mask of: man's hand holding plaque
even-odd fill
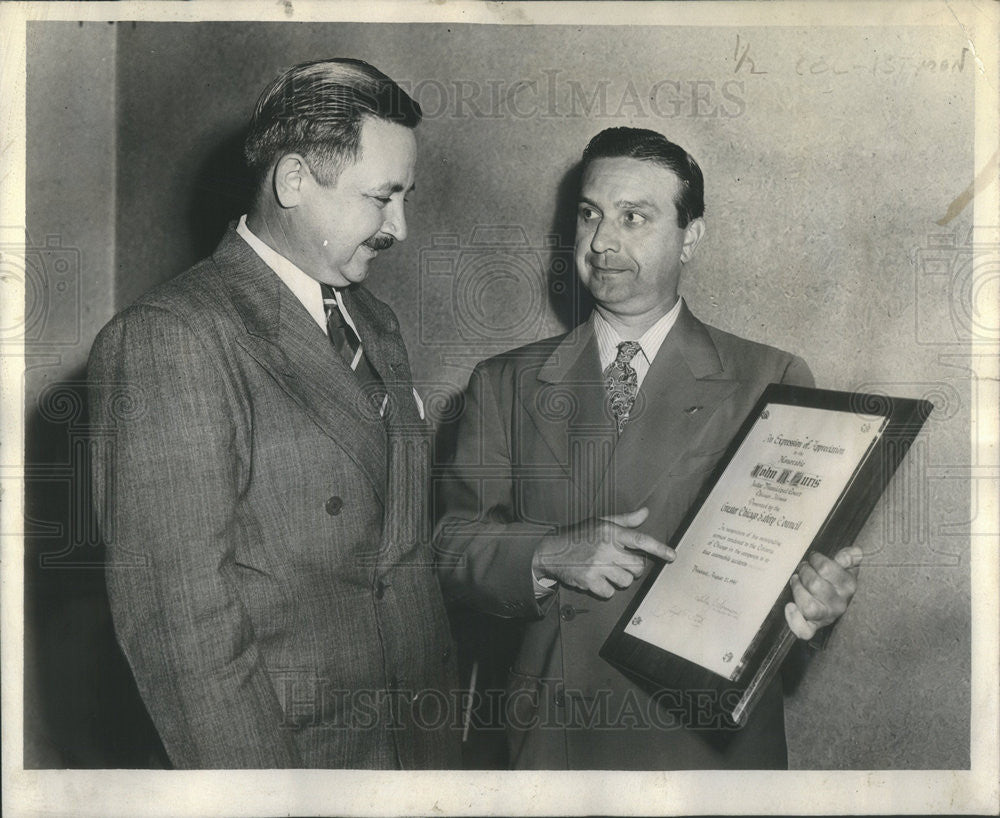
[[[863,555],[862,550],[855,545],[839,550],[833,559],[814,551],[802,562],[790,581],[794,601],[786,604],[784,613],[789,628],[799,638],[805,640],[812,639],[818,630],[832,624],[844,614],[857,589],[857,578]]]

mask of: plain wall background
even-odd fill
[[[417,132],[420,157],[406,240],[372,265],[369,286],[398,313],[419,386],[439,413],[478,360],[494,352],[564,330],[572,321],[573,276],[545,237],[567,240],[564,204],[573,202],[566,176],[589,138],[606,126],[631,125],[659,130],[692,152],[705,171],[708,233],[682,281],[682,293],[701,320],[805,356],[821,386],[932,398],[938,409],[859,540],[868,558],[854,605],[787,702],[791,765],[803,768],[961,768],[969,766],[969,386],[962,288],[970,209],[938,225],[973,177],[972,70],[959,29],[633,28],[322,24],[33,24],[28,29],[28,229],[81,249],[80,338],[28,374],[27,409],[36,418],[44,384],[75,380],[98,327],[113,313],[213,249],[227,218],[241,213],[240,133],[259,91],[280,69],[305,60],[337,55],[364,58],[415,92],[428,116]],[[106,632],[79,622],[80,599],[94,600],[96,570],[50,568],[40,573],[47,600],[28,617],[42,675],[57,673],[67,644],[105,643]],[[41,766],[66,753],[66,721],[52,716],[73,699],[80,743],[102,720],[93,669],[83,662],[74,685],[42,684],[36,715],[26,720],[26,734],[45,732]],[[64,549],[76,523],[51,482],[30,485],[37,520],[63,522],[61,533],[28,538],[30,555]],[[116,763],[106,737],[94,738],[70,763]],[[71,442],[71,421],[54,437],[50,411],[46,438]],[[115,744],[125,755],[138,739]]]
[[[33,27],[28,37],[26,114],[28,124],[25,285],[25,582],[24,759],[26,767],[145,766],[155,738],[112,630],[103,577],[103,549],[90,507],[88,449],[92,434],[88,426],[85,390],[86,363],[92,339],[118,306],[114,284],[117,78],[117,28],[104,22]],[[6,224],[4,228],[24,235],[24,225]]]

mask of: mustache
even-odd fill
[[[376,235],[364,241],[363,244],[373,250],[378,251],[384,250],[389,248],[393,245],[394,241],[393,237]]]

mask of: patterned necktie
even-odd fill
[[[618,433],[621,434],[629,418],[629,414],[634,404],[638,389],[637,374],[630,361],[641,351],[640,343],[633,341],[624,341],[618,345],[618,353],[616,359],[604,372],[605,384],[608,391],[611,410],[617,422]]]
[[[364,352],[359,336],[345,319],[338,304],[333,288],[328,285],[321,285],[329,338],[337,352],[354,372],[365,391],[370,394],[373,405],[380,411],[386,394],[383,382],[377,373],[371,366]]]
[[[361,345],[360,339],[352,328],[344,319],[332,287],[322,284],[324,306],[326,317],[329,338],[334,347],[350,368],[355,369],[355,360],[357,352]]]

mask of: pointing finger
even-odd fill
[[[642,534],[637,532],[630,540],[623,540],[622,544],[632,549],[639,550],[656,557],[667,562],[672,562],[675,558],[675,551],[663,543],[648,535]]]

